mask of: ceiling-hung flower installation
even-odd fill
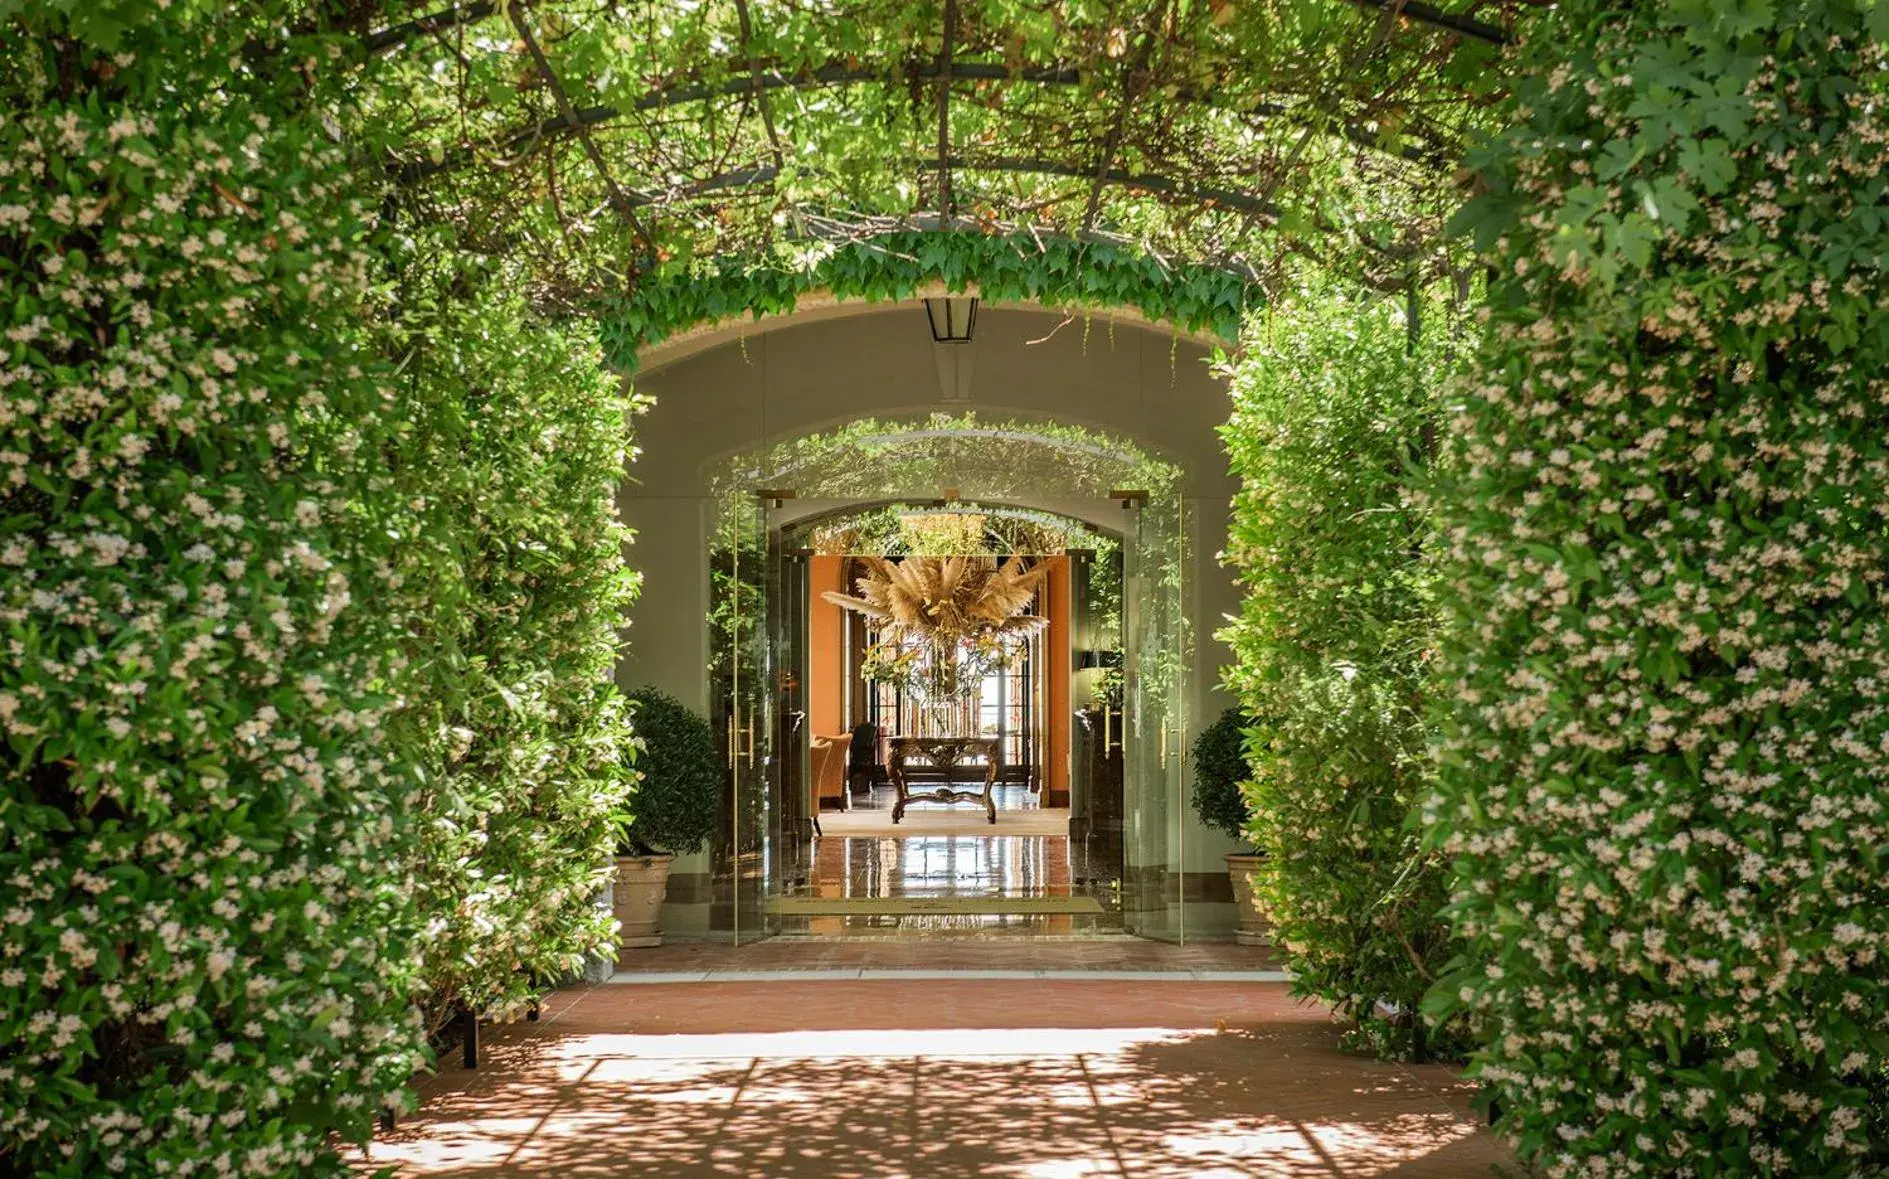
[[[1046,625],[1049,619],[1026,613],[1049,569],[1047,564],[1028,565],[1022,557],[962,556],[914,556],[895,561],[880,557],[861,557],[867,571],[856,581],[857,596],[829,591],[823,595],[828,601],[864,616],[875,640],[864,661],[867,675],[882,682],[902,684],[928,707],[928,723],[938,731],[968,722],[967,696],[976,691],[985,675],[1016,660],[1026,639]]]
[[[1029,635],[1048,623],[1045,617],[1024,614],[1050,567],[1041,563],[1029,568],[1022,559],[972,555],[943,557],[921,556],[895,561],[878,557],[862,557],[869,571],[857,581],[858,597],[835,592],[823,594],[827,600],[865,616],[882,642],[921,641],[934,646],[952,646],[961,641],[983,637]]]

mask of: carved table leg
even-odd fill
[[[905,811],[908,800],[907,786],[904,774],[904,758],[901,751],[895,750],[888,759],[888,774],[895,786],[896,798],[891,822],[896,825],[900,822]]]
[[[987,810],[988,822],[994,826],[997,821],[993,792],[998,772],[998,756],[994,749],[987,754],[987,768],[983,794],[983,800]]]

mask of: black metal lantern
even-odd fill
[[[934,343],[970,343],[973,338],[979,298],[968,296],[925,297],[924,302]]]
[[[941,401],[948,404],[965,404],[971,400],[975,350],[972,345],[979,299],[969,296],[940,296],[924,298],[924,303],[932,336],[934,357],[938,372]]]

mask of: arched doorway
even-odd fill
[[[762,603],[771,555],[799,545],[768,541],[780,528],[806,516],[901,503],[926,506],[951,497],[992,509],[1036,511],[1122,532],[1132,520],[1166,556],[1144,573],[1172,608],[1134,615],[1133,623],[1170,637],[1146,645],[1160,671],[1145,678],[1165,699],[1138,712],[1129,698],[1111,722],[1146,734],[1123,751],[1125,774],[1172,784],[1123,816],[1152,849],[1131,892],[1147,899],[1135,931],[1172,940],[1230,937],[1236,918],[1223,856],[1238,844],[1201,823],[1190,808],[1187,753],[1195,734],[1228,705],[1217,676],[1228,655],[1213,647],[1215,620],[1238,609],[1238,589],[1214,557],[1226,544],[1226,506],[1234,490],[1217,433],[1229,406],[1208,342],[1143,322],[1033,307],[985,305],[977,320],[971,406],[945,406],[925,309],[917,300],[802,316],[794,313],[674,353],[666,344],[644,351],[637,384],[655,403],[637,424],[643,451],[618,501],[636,535],[634,561],[652,571],[632,612],[620,684],[658,686],[708,715],[724,746],[739,748],[740,798],[752,805],[766,796],[765,752],[747,739],[750,715],[758,740],[786,708],[759,700],[761,653],[748,656],[739,721],[730,734],[729,646],[705,620],[728,613],[737,557],[751,606]],[[765,882],[784,846],[763,816],[748,817],[743,860],[708,854],[677,860],[662,915],[666,937],[742,941],[771,933]],[[771,640],[745,611],[750,644]],[[761,492],[792,492],[776,505]]]
[[[770,909],[781,932],[836,934],[1028,932],[1066,934],[1123,928],[1123,826],[1122,533],[1051,513],[960,500],[839,509],[782,503],[782,583],[768,609],[779,636],[771,800],[781,811],[782,856]],[[980,663],[959,707],[935,732],[973,738],[993,754],[947,770],[918,759],[893,767],[893,744],[901,735],[933,730],[923,676],[884,661],[868,621],[826,597],[855,591],[882,558],[894,563],[959,561],[1027,567],[1042,578],[1024,612],[1045,622],[1016,643],[1010,658]],[[895,649],[924,659],[923,649]]]
[[[1180,884],[1187,841],[1183,744],[1188,724],[1188,547],[1180,468],[1120,439],[1081,426],[937,414],[903,422],[865,419],[724,459],[717,473],[711,552],[711,707],[729,773],[724,833],[711,856],[711,932],[741,941],[783,933],[1123,932],[1177,941],[1188,937],[1188,904]],[[822,590],[849,591],[849,560],[930,556],[916,520],[974,522],[971,548],[988,560],[1013,558],[1046,566],[1037,602],[1048,627],[1017,660],[1021,677],[998,673],[968,725],[1003,751],[990,830],[920,802],[902,824],[888,820],[898,776],[887,755],[911,720],[899,693],[861,677],[860,633],[820,598]],[[848,745],[844,785],[834,782],[833,748],[857,730],[862,742]],[[819,820],[834,805],[843,811],[830,835]],[[966,552],[962,529],[951,548]]]

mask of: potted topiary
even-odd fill
[[[1194,809],[1204,825],[1244,842],[1248,813],[1240,785],[1252,775],[1244,753],[1245,729],[1252,721],[1239,708],[1230,708],[1197,736],[1193,750],[1195,769]],[[1244,945],[1270,945],[1267,926],[1257,904],[1254,878],[1263,854],[1256,851],[1228,853],[1225,857],[1240,922],[1235,940]]]
[[[620,946],[625,949],[661,945],[660,913],[674,856],[701,851],[714,831],[724,778],[711,724],[674,697],[649,687],[630,694],[635,709],[633,725],[642,750],[636,761],[640,782],[631,802],[632,816],[624,845],[619,850],[613,908],[621,927]]]

